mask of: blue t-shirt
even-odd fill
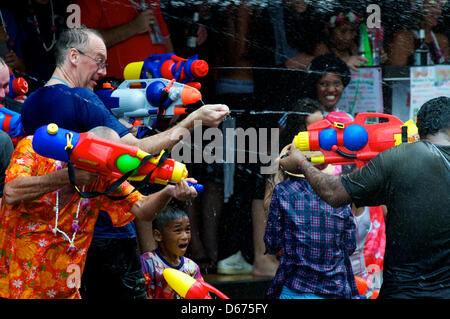
[[[26,135],[32,135],[40,127],[53,122],[62,128],[79,132],[85,132],[98,126],[106,126],[111,128],[117,132],[120,137],[130,133],[128,129],[116,119],[94,92],[86,88],[71,88],[63,84],[45,86],[40,88],[34,92],[27,98],[22,107],[22,122]]]
[[[115,130],[121,137],[129,133],[129,130],[114,117],[95,93],[88,89],[78,87],[74,89],[62,84],[40,87],[27,98],[22,107],[22,122],[26,135],[32,135],[40,127],[50,123],[54,123],[63,128],[77,132],[85,132],[97,126],[106,126]],[[130,223],[122,227],[114,227],[108,214],[104,212],[100,212],[94,231],[94,237],[105,238],[134,238],[136,235],[134,223]]]

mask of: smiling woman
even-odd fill
[[[345,62],[333,54],[325,54],[317,57],[310,63],[307,69],[308,74],[303,84],[303,89],[305,96],[319,101],[324,107],[327,112],[336,111],[336,106],[342,96],[343,91],[350,81],[350,72]]]

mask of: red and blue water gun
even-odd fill
[[[170,54],[151,54],[143,61],[129,63],[124,69],[124,80],[158,78],[164,78],[170,80],[174,79],[177,82],[183,83],[196,88],[200,90],[201,86],[200,83],[194,81],[198,78],[206,76],[209,71],[208,63],[204,60],[198,59],[198,55],[195,55],[186,59],[169,53]]]
[[[400,119],[393,115],[378,113],[359,113],[352,122],[345,123],[331,122],[325,119],[317,122],[307,127],[307,131],[301,132],[294,138],[294,143],[295,147],[302,151],[317,151],[322,153],[309,158],[310,162],[320,164],[324,163],[331,164],[355,164],[359,167],[364,165],[379,153],[385,150],[403,143],[409,143],[417,141],[419,139],[417,127],[412,120],[403,123]],[[376,123],[372,123],[374,119],[379,121]]]
[[[66,162],[71,161],[75,167],[105,176],[116,178],[121,178],[126,174],[131,174],[126,180],[135,181],[142,181],[149,175],[148,182],[164,185],[178,183],[188,177],[188,173],[185,164],[166,157],[163,150],[159,155],[155,156],[149,154],[136,147],[95,136],[89,133],[79,133],[61,128],[54,124],[50,124],[37,129],[34,135],[32,144],[33,148],[39,155],[61,161]],[[190,184],[199,192],[203,191],[203,186],[199,184]]]

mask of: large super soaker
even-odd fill
[[[151,54],[143,61],[129,63],[124,69],[124,80],[138,79],[163,78],[170,80],[174,79],[176,81],[200,89],[201,87],[200,82],[194,82],[197,78],[206,76],[209,71],[209,66],[205,60],[198,59],[198,55],[195,55],[186,59],[179,57],[174,54]]]
[[[392,115],[379,113],[359,113],[355,118],[353,122],[347,123],[332,123],[325,119],[315,123],[307,127],[307,131],[301,132],[294,138],[294,143],[295,147],[302,151],[320,151],[323,155],[313,156],[309,159],[311,163],[344,164],[355,164],[359,167],[364,165],[379,153],[385,150],[403,143],[410,143],[419,140],[417,127],[412,120],[403,123],[400,119]],[[368,118],[379,118],[379,123],[366,124]]]
[[[163,272],[164,278],[171,288],[180,296],[185,299],[212,299],[209,293],[213,293],[222,299],[229,299],[227,296],[214,287],[202,280],[197,280],[187,274],[173,268],[166,268]]]
[[[102,175],[115,178],[122,178],[123,175],[133,171],[127,179],[133,181],[142,181],[150,173],[149,183],[155,183],[163,185],[170,183],[177,183],[189,176],[185,165],[170,158],[166,158],[160,163],[164,150],[157,156],[152,156],[136,147],[94,136],[93,134],[87,133],[79,133],[61,128],[59,128],[55,123],[40,127],[34,134],[32,145],[35,151],[42,156],[65,162],[71,161],[75,167]],[[201,184],[189,185],[194,186],[199,192]],[[145,162],[142,160],[150,158]]]
[[[166,116],[170,117],[179,114],[186,114],[186,109],[185,105],[193,104],[201,100],[201,93],[196,89],[190,86],[180,83],[162,78],[156,79],[126,80],[115,88],[107,84],[103,88],[95,92],[106,106],[116,117],[125,119],[131,122],[136,119],[141,120],[141,124],[147,126],[154,126],[158,116]]]

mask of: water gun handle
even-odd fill
[[[188,186],[193,187],[194,187],[198,194],[202,193],[204,190],[204,188],[202,184],[194,184],[188,181],[187,182]]]
[[[365,125],[368,118],[382,118],[387,119],[390,124],[396,124],[403,125],[403,123],[399,118],[395,116],[390,114],[378,113],[361,113],[357,114],[353,122],[353,124]]]

